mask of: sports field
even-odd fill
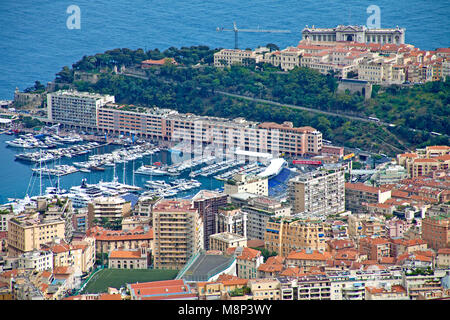
[[[145,282],[174,279],[179,272],[176,270],[164,270],[154,269],[136,270],[114,269],[103,269],[95,274],[89,281],[81,293],[98,293],[107,292],[107,288],[110,287],[116,288],[125,287],[127,283]]]

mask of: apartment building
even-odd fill
[[[221,67],[235,65],[248,65],[252,60],[255,64],[258,56],[252,50],[230,49],[223,49],[218,52],[214,53],[214,67]]]
[[[247,235],[248,239],[256,240],[254,239],[264,240],[266,229],[266,227],[270,217],[286,217],[291,215],[291,206],[284,204],[277,200],[268,197],[260,196],[249,198],[245,203],[247,204],[242,205],[242,211],[247,213]]]
[[[362,255],[366,255],[368,260],[373,260],[378,261],[384,257],[390,257],[390,251],[391,247],[388,239],[379,237],[375,238],[371,238],[361,238],[359,242],[359,250]]]
[[[309,126],[301,127],[294,127],[292,122],[286,121],[280,124],[273,122],[266,122],[258,124],[258,128],[265,129],[267,137],[267,152],[272,153],[278,148],[279,152],[294,156],[295,155],[302,155],[306,154],[315,155],[320,155],[322,147],[322,133],[314,128]]]
[[[280,281],[281,293],[281,300],[331,300],[331,280],[324,274],[305,274],[305,275],[292,279],[281,277],[276,278]]]
[[[428,292],[430,292],[441,289],[442,285],[443,279],[447,274],[446,270],[434,270],[429,274],[425,274],[421,273],[417,274],[412,272],[403,272],[401,280],[402,280],[401,284],[406,290],[408,296],[410,300],[417,300],[420,295],[424,295]]]
[[[329,215],[341,213],[345,211],[344,168],[340,168],[333,170],[319,170],[304,174],[298,175],[289,181],[289,199],[292,206],[292,212],[295,214],[300,213],[306,215]]]
[[[268,178],[260,177],[255,175],[247,174],[235,174],[232,179],[225,181],[224,186],[224,193],[228,195],[239,193],[250,193],[259,195],[268,196]]]
[[[253,300],[280,300],[281,295],[280,294],[280,281],[277,279],[249,279],[247,285],[250,289],[252,294]]]
[[[97,117],[98,129],[103,132],[108,133],[128,134],[135,133],[142,137],[162,140],[168,136],[171,136],[172,130],[171,122],[167,120],[168,115],[177,114],[177,112],[173,110],[156,108],[145,108],[108,103],[100,108],[99,108]]]
[[[210,245],[210,236],[218,232],[216,228],[216,220],[219,210],[218,212],[219,207],[225,207],[227,203],[228,199],[228,195],[226,194],[208,190],[200,190],[192,199],[194,208],[196,208],[203,220],[203,224],[204,228],[203,232],[204,238],[204,249],[209,251]]]
[[[287,218],[270,218],[267,224],[265,235],[265,248],[270,252],[274,252],[283,257],[288,256],[292,251],[301,249],[306,250],[313,250],[323,252],[326,250],[326,246],[324,229],[324,225],[322,221],[316,221],[303,219]]]
[[[365,204],[374,203],[383,203],[387,200],[391,198],[391,190],[387,190],[379,187],[374,187],[366,185],[362,183],[345,183],[345,208],[355,213],[360,212],[364,212],[366,208]]]
[[[247,247],[247,238],[241,235],[233,233],[227,232],[222,232],[220,233],[213,234],[209,236],[209,250],[218,250],[226,253],[229,248],[242,247]]]
[[[265,54],[263,62],[269,63],[277,67],[279,66],[283,71],[288,71],[301,66],[301,63],[303,50],[299,48],[295,47],[289,47],[283,50],[271,52]]]
[[[218,233],[227,232],[237,234],[247,238],[247,213],[241,210],[241,208],[236,207],[233,205],[229,205],[218,208],[218,212],[216,218],[216,226],[215,228]]]
[[[293,267],[301,267],[307,272],[314,267],[324,267],[327,265],[327,261],[333,258],[329,252],[321,252],[316,250],[306,249],[304,250],[294,250],[289,253],[286,258],[286,265]]]
[[[65,125],[87,128],[93,129],[97,129],[97,114],[101,106],[105,105],[107,103],[114,103],[115,99],[114,96],[83,92],[79,92],[71,90],[63,90],[47,94],[47,114],[48,120]]]
[[[242,279],[253,279],[257,278],[257,271],[259,267],[263,262],[264,257],[261,255],[261,251],[257,250],[251,248],[243,247],[241,252],[236,257],[236,272],[238,277]]]
[[[436,215],[438,216],[427,217],[422,220],[422,239],[427,242],[428,246],[433,249],[437,250],[450,247],[450,214]]]
[[[8,256],[12,257],[16,257],[27,252],[40,249],[42,245],[56,238],[65,239],[65,221],[61,218],[46,218],[41,216],[37,213],[34,214],[17,216],[8,220]]]
[[[154,247],[154,267],[157,269],[181,269],[189,259],[193,255],[203,249],[203,223],[197,209],[195,209],[190,200],[162,200],[153,208],[153,226],[155,238]]]
[[[392,286],[388,284],[383,287],[375,287],[369,286],[365,288],[366,292],[365,293],[365,300],[409,300],[405,287],[404,289],[401,285],[396,285]]]
[[[242,118],[231,120],[223,118],[204,116],[196,116],[192,114],[180,114],[174,110],[128,106],[120,106],[113,104],[108,104],[98,109],[98,128],[101,132],[134,135],[167,141],[177,142],[181,141],[189,143],[196,149],[201,148],[205,143],[215,147],[215,152],[228,156],[235,155],[236,150],[270,153],[276,156],[282,153],[291,155],[320,154],[322,145],[322,133],[311,127],[304,127],[294,128],[291,122],[286,122],[280,125],[275,123],[260,123],[248,121]]]
[[[129,217],[131,213],[131,203],[127,201],[121,197],[108,197],[103,196],[92,199],[94,200],[88,204],[88,225],[94,225],[94,219],[100,222],[104,219],[106,219],[111,222],[120,221],[124,218]]]
[[[441,248],[443,249],[439,249],[437,253],[436,263],[436,267],[445,269],[446,268],[450,268],[450,248]]]
[[[140,227],[142,228],[147,227],[150,225],[151,219],[148,217],[136,215],[132,216],[130,216],[123,219],[121,224],[122,226],[122,230],[131,230]]]
[[[34,251],[27,252],[18,257],[18,264],[19,268],[29,269],[33,269],[37,271],[53,270],[53,253],[48,251],[42,250],[32,250]]]

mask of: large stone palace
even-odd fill
[[[370,29],[364,26],[355,26],[347,25],[349,26],[340,25],[334,28],[317,28],[314,26],[310,27],[306,26],[302,31],[302,39],[311,41],[312,42],[332,42],[347,41],[361,43],[378,43],[383,44],[387,43],[400,44],[405,44],[405,29],[397,26],[396,28],[374,29]]]

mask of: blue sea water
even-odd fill
[[[397,1],[381,0],[360,1],[352,0],[225,0],[219,1],[189,0],[136,0],[132,1],[106,0],[19,0],[0,0],[0,99],[12,99],[15,87],[22,90],[33,85],[35,80],[45,83],[54,79],[55,75],[64,66],[70,66],[85,55],[90,55],[116,48],[166,49],[172,46],[178,47],[197,45],[206,45],[212,48],[233,48],[235,35],[231,32],[216,32],[217,27],[232,28],[234,20],[240,28],[287,29],[292,33],[239,33],[239,44],[241,48],[252,48],[274,42],[281,48],[297,44],[301,37],[301,31],[305,26],[332,27],[341,24],[366,25],[369,15],[366,10],[371,4],[380,7],[381,27],[393,27],[398,26],[406,28],[406,42],[423,49],[432,49],[449,46],[450,12],[450,0],[401,0]],[[29,194],[37,194],[39,190],[38,182],[30,182],[31,172],[30,166],[14,160],[14,154],[21,151],[6,147],[4,141],[13,137],[0,135],[0,204],[10,197],[23,197],[29,188],[33,189]],[[69,29],[66,23],[71,14],[66,11],[71,4],[80,7],[80,29]],[[78,184],[86,174],[76,173],[62,178],[61,185],[66,188]],[[105,172],[98,172],[87,175],[89,183],[93,183],[101,179],[111,181],[113,174],[109,167]],[[204,181],[212,188],[218,188],[217,181]],[[123,170],[118,166],[119,181]],[[131,181],[128,173],[127,184]]]
[[[239,43],[242,48],[252,48],[272,42],[283,48],[290,45],[296,45],[301,37],[301,30],[306,26],[331,27],[341,24],[366,25],[369,15],[366,10],[371,4],[380,7],[381,27],[393,27],[398,26],[406,28],[406,41],[426,50],[449,46],[450,12],[450,1],[446,0],[366,0],[362,1],[350,0],[214,0],[136,0],[132,1],[110,0],[1,0],[0,8],[0,99],[12,99],[15,87],[22,90],[33,85],[35,80],[45,83],[54,79],[55,74],[65,65],[70,66],[84,55],[89,55],[119,47],[151,49],[157,48],[164,50],[171,46],[206,45],[212,48],[225,47],[230,48],[234,46],[234,32],[216,32],[217,27],[231,28],[234,20],[240,28],[287,29],[292,31],[288,34],[264,33],[239,33]],[[66,23],[71,13],[65,12],[71,4],[80,7],[80,29],[68,29]]]

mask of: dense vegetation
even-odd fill
[[[204,46],[177,49],[173,47],[161,52],[157,49],[144,52],[144,50],[116,49],[92,56],[85,56],[71,67],[65,67],[56,75],[60,88],[69,83],[81,91],[92,91],[115,95],[117,102],[174,109],[184,113],[188,112],[204,115],[211,115],[225,117],[242,117],[256,121],[291,121],[297,126],[312,126],[323,132],[324,138],[345,146],[359,147],[371,151],[380,151],[391,154],[419,146],[431,144],[448,144],[448,137],[434,137],[427,132],[434,131],[450,135],[450,126],[448,126],[450,98],[450,81],[433,82],[409,87],[396,86],[386,87],[374,86],[371,100],[365,101],[360,94],[336,93],[337,81],[332,75],[323,75],[314,70],[305,68],[297,68],[289,72],[283,72],[278,68],[264,64],[218,68],[212,66],[214,50]],[[366,117],[374,116],[397,126],[386,128],[375,125],[283,107],[230,97],[218,94],[219,91],[237,94],[316,109]],[[114,66],[124,66],[129,70],[142,61],[148,59],[160,59],[165,57],[172,57],[178,62],[178,66],[167,64],[163,66],[147,69],[144,76],[133,76],[112,72]],[[74,80],[74,71],[80,71],[100,74],[99,82],[94,83]],[[419,129],[413,135],[409,128]]]

